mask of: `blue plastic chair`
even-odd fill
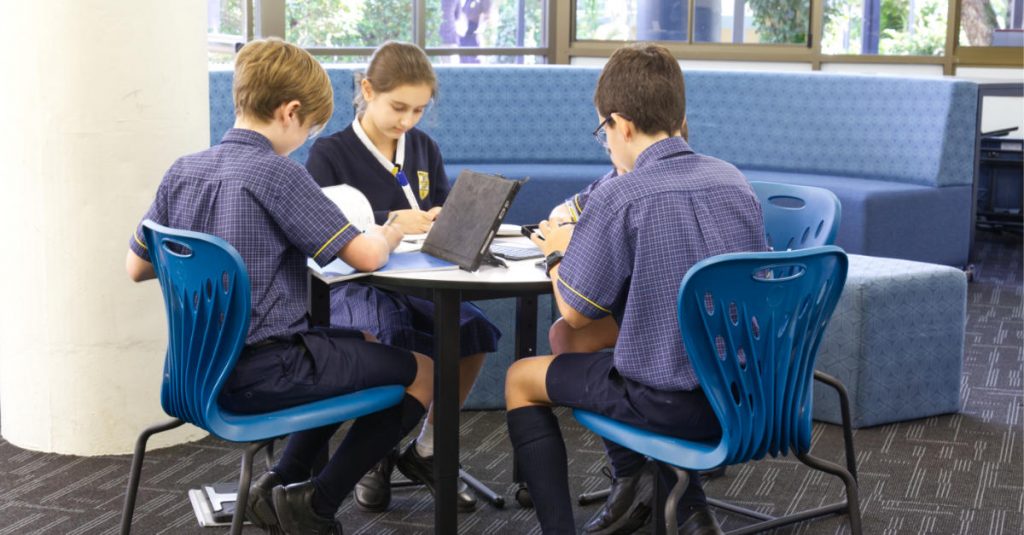
[[[774,251],[794,250],[834,244],[841,221],[841,202],[830,190],[818,187],[755,181],[750,183],[761,204],[767,242]],[[835,377],[816,370],[814,379],[834,389],[839,399],[848,470],[856,479],[857,473],[853,442],[852,426],[849,408],[849,397],[845,386]],[[709,503],[729,509],[730,505],[711,499]]]
[[[817,246],[834,244],[841,219],[841,202],[830,190],[818,187],[754,181],[750,183],[761,204],[768,244],[776,251],[794,250]]]
[[[733,533],[754,533],[832,513],[847,511],[854,534],[861,531],[858,491],[855,477],[844,468],[810,455],[812,399],[811,382],[819,343],[844,286],[849,260],[839,247],[829,246],[796,251],[726,254],[698,262],[684,277],[678,295],[678,315],[683,341],[690,360],[722,428],[721,440],[710,442],[690,441],[642,430],[584,410],[573,410],[581,424],[603,437],[669,466],[679,477],[664,507],[664,530],[676,533],[676,504],[688,484],[687,470],[705,470],[793,452],[804,464],[840,477],[846,486],[847,501],[778,518],[739,508],[729,508],[762,520]]]
[[[129,534],[146,445],[149,436],[190,423],[224,440],[235,442],[255,442],[247,447],[243,456],[235,510],[230,533],[241,534],[250,483],[253,459],[257,452],[278,437],[356,418],[398,404],[404,396],[405,387],[398,385],[381,386],[268,413],[235,415],[220,408],[217,398],[245,345],[251,315],[249,278],[242,258],[230,244],[212,235],[167,228],[148,220],[143,223],[143,233],[163,293],[169,327],[168,348],[165,359],[161,397],[162,409],[174,419],[147,429],[141,433],[136,443],[121,525],[121,534]]]

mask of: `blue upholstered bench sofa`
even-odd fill
[[[962,266],[967,263],[971,222],[973,155],[976,124],[976,85],[965,81],[845,75],[714,71],[686,72],[688,115],[692,144],[696,150],[732,162],[752,180],[814,185],[832,190],[843,204],[843,219],[836,243],[851,253]],[[608,158],[590,136],[598,122],[591,101],[599,69],[563,66],[439,66],[439,96],[419,126],[439,142],[451,180],[465,167],[517,178],[530,176],[506,219],[515,223],[535,222],[546,215],[552,206],[608,171]],[[233,121],[230,71],[212,71],[210,79],[211,141],[217,142]],[[353,75],[359,67],[341,66],[328,68],[335,89],[336,111],[326,131],[341,129],[352,120]],[[304,163],[309,145],[297,150],[292,157]]]
[[[970,239],[974,142],[976,129],[976,85],[965,81],[843,75],[712,71],[685,72],[690,140],[696,150],[734,163],[751,180],[814,185],[833,190],[844,207],[837,243],[851,253],[960,266],[967,264]],[[465,167],[530,180],[518,195],[506,219],[514,223],[533,223],[545,217],[552,207],[611,169],[607,156],[590,136],[598,123],[591,99],[600,69],[564,66],[440,66],[438,98],[419,125],[439,143],[451,180]],[[467,405],[480,408],[501,407],[504,370],[512,359],[512,302],[482,303],[489,316],[506,332],[497,355],[491,357]],[[230,69],[210,72],[210,142],[217,142],[233,122]],[[331,66],[328,70],[335,92],[335,114],[325,130],[329,133],[343,128],[355,117],[352,106],[355,66]],[[547,353],[546,331],[549,321],[538,324],[538,353]],[[309,143],[291,155],[304,163]],[[540,303],[545,315],[551,308],[546,296]]]

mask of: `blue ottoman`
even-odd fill
[[[967,281],[964,272],[952,267],[897,259],[850,255],[849,272],[845,288],[821,344],[816,368],[841,380],[849,391],[853,427],[864,427],[960,411],[960,391],[966,320]],[[838,399],[833,390],[819,383],[814,384],[813,418],[833,423],[841,423]]]

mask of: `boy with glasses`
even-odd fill
[[[613,352],[568,353],[519,360],[510,367],[505,387],[509,433],[544,534],[576,533],[567,476],[567,456],[558,423],[550,408],[555,405],[580,408],[607,415],[632,425],[691,440],[710,440],[720,435],[719,425],[682,347],[676,316],[675,297],[686,270],[702,259],[727,252],[766,250],[760,206],[745,179],[733,165],[694,153],[685,140],[671,134],[681,129],[685,108],[683,78],[678,63],[665,48],[651,44],[620,48],[611,56],[598,81],[594,101],[599,120],[613,164],[624,173],[606,178],[590,192],[577,224],[562,226],[543,221],[540,227],[546,240],[533,239],[545,253],[553,292],[564,321],[581,340],[593,335],[603,338],[613,324],[617,331]],[[707,506],[698,476],[693,477],[678,507],[682,533],[717,533],[721,531]],[[632,528],[627,514],[598,532],[615,533]]]

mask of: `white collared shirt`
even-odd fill
[[[406,136],[404,133],[397,141],[395,157],[395,163],[383,154],[379,150],[370,139],[361,125],[360,121],[361,119],[357,117],[352,123],[353,129],[357,137],[370,152],[385,169],[394,176],[396,176],[404,162],[405,156],[405,142]],[[415,210],[420,210],[419,205],[415,198],[410,185],[408,183],[402,187],[411,208]]]

